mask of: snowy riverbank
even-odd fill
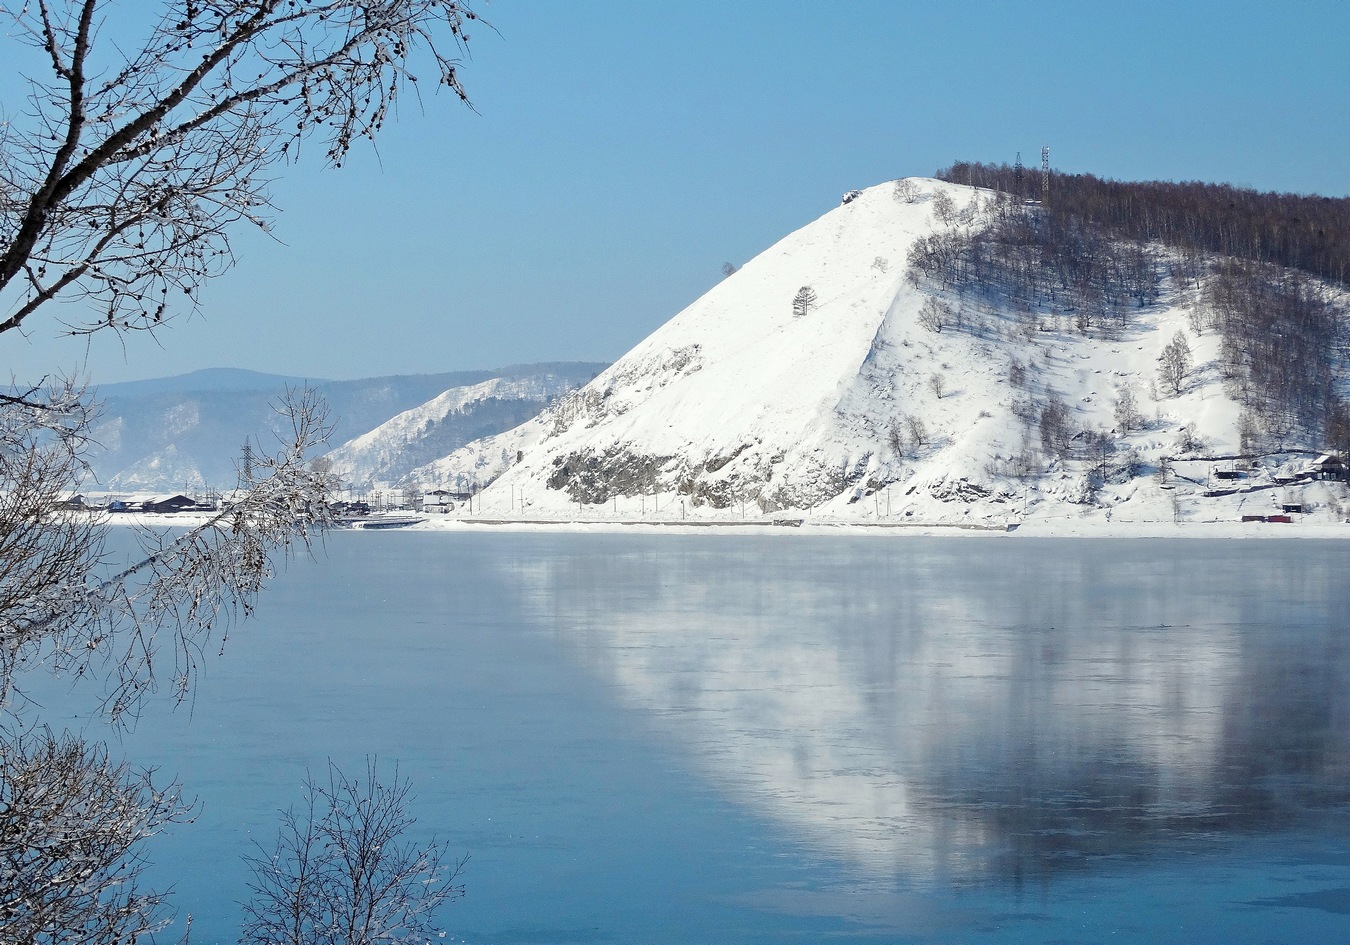
[[[698,520],[556,520],[435,516],[409,516],[420,520],[397,530],[410,532],[537,531],[587,533],[761,535],[820,535],[899,539],[923,536],[996,536],[1012,538],[1103,538],[1256,539],[1350,539],[1350,523],[1319,521],[1296,521],[1284,523],[1218,521],[1173,523],[1108,520],[1099,517],[970,525],[885,521],[860,523],[819,519],[783,519],[779,525],[766,520],[706,519]],[[207,521],[206,513],[181,513],[161,515],[124,514],[110,517],[110,525],[189,528]]]

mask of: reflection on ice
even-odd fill
[[[1088,857],[1131,854],[1197,837],[1267,829],[1302,821],[1350,798],[1347,656],[1334,615],[1347,612],[1341,547],[1308,542],[1218,549],[1200,542],[931,540],[882,541],[747,539],[692,543],[682,553],[614,538],[554,558],[533,560],[513,576],[571,649],[683,742],[705,775],[817,846],[878,876],[1019,877],[1067,867]]]

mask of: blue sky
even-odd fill
[[[96,383],[150,377],[219,365],[330,379],[457,370],[542,360],[613,360],[717,282],[723,262],[741,263],[837,204],[842,192],[903,176],[926,175],[956,159],[1037,163],[1044,143],[1057,169],[1117,178],[1226,181],[1268,190],[1350,195],[1350,4],[1341,0],[1268,2],[962,2],[718,0],[495,0],[478,6],[498,32],[477,29],[463,74],[477,114],[443,94],[404,111],[380,142],[337,172],[312,159],[283,170],[273,189],[279,242],[244,230],[235,236],[239,265],[204,291],[202,311],[151,337],[59,340],[52,320],[33,323],[29,338],[0,339],[11,371],[22,377],[81,366]]]

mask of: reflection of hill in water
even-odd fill
[[[521,569],[528,596],[551,605],[545,618],[596,671],[614,678],[624,695],[689,745],[700,766],[739,798],[831,852],[880,875],[902,872],[1016,876],[1060,869],[1091,856],[1137,853],[1196,837],[1267,830],[1303,821],[1350,799],[1349,661],[1335,615],[1347,612],[1340,546],[1304,543],[915,540],[799,540],[795,538],[657,542],[610,538]]]

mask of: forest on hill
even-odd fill
[[[1344,284],[1350,279],[1350,198],[1260,192],[1230,185],[1199,182],[1119,182],[1088,174],[1067,174],[1051,170],[1044,199],[1040,172],[1016,165],[957,162],[934,173],[939,180],[981,187],[1040,202],[1046,212],[1057,219],[1089,222],[1118,238],[1144,243],[1156,243],[1186,253],[1225,256],[1300,270],[1319,278]]]
[[[1198,333],[1215,330],[1222,339],[1219,369],[1230,394],[1243,406],[1243,450],[1256,450],[1298,441],[1317,448],[1350,450],[1350,413],[1345,388],[1350,350],[1350,198],[1265,193],[1223,184],[1109,181],[1087,174],[1040,173],[1019,166],[958,162],[935,173],[940,180],[990,189],[995,195],[977,207],[961,211],[941,202],[933,209],[946,228],[919,240],[911,255],[909,274],[912,282],[931,281],[962,296],[1008,306],[1033,320],[1047,313],[1066,316],[1083,334],[1119,332],[1128,328],[1132,313],[1156,301],[1165,290],[1191,296],[1191,327]]]

